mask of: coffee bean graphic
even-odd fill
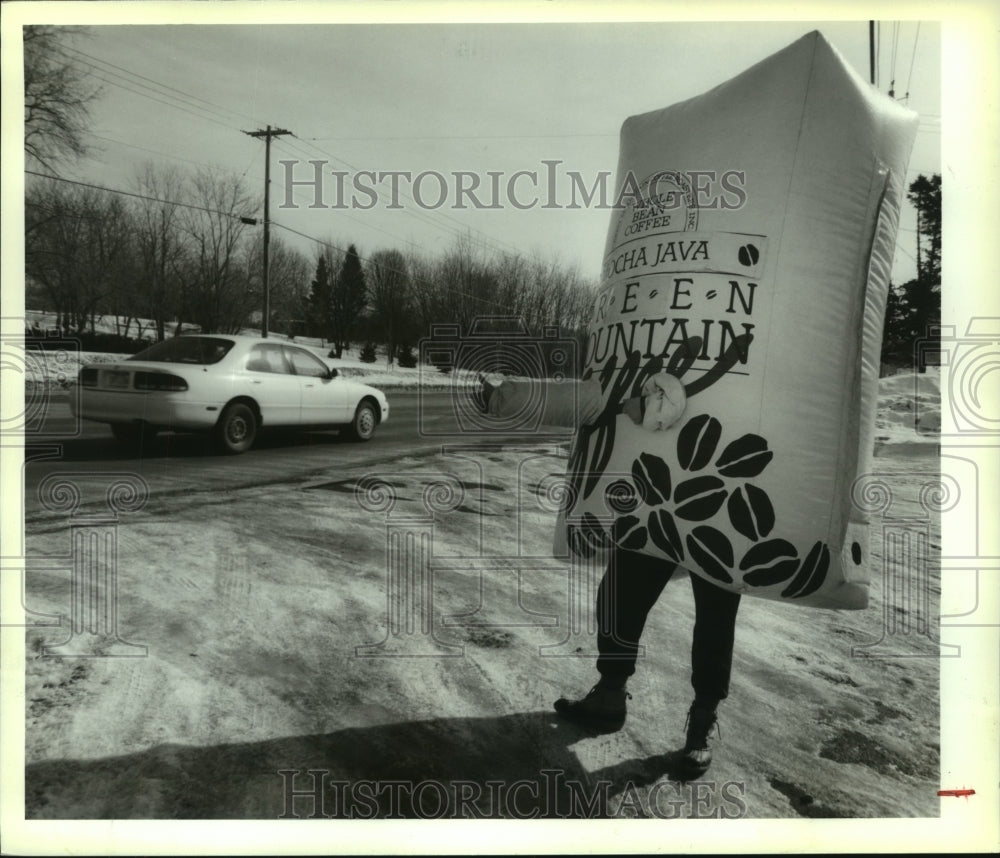
[[[636,516],[625,516],[616,520],[613,529],[613,538],[616,544],[627,550],[641,550],[647,542],[647,533],[645,527],[640,527],[634,530],[631,529],[640,523]]]
[[[731,523],[738,532],[753,542],[768,535],[774,526],[775,518],[773,507],[766,493],[757,487],[746,483],[743,488],[737,489],[730,495],[727,506]]]
[[[658,509],[650,512],[647,522],[648,533],[654,545],[675,562],[679,562],[683,560],[684,555],[682,542],[672,516],[665,509]]]
[[[830,554],[828,546],[818,541],[809,552],[799,568],[798,572],[786,589],[781,592],[782,598],[799,598],[815,591],[823,582],[829,567]]]
[[[787,580],[796,573],[799,563],[798,553],[794,545],[783,539],[773,539],[754,545],[749,549],[740,563],[740,569],[745,573],[743,577],[744,582],[753,586],[765,586],[779,583]]]
[[[773,457],[773,452],[767,449],[767,441],[760,436],[753,434],[747,434],[729,443],[716,463],[719,473],[728,477],[752,477],[760,474]]]
[[[647,453],[641,453],[640,459],[645,467],[651,483],[666,500],[670,497],[672,481],[668,465],[661,457]]]
[[[640,502],[639,493],[632,484],[623,479],[618,479],[608,485],[605,491],[605,501],[609,509],[616,513],[628,513],[634,511]]]
[[[717,580],[730,584],[733,580],[728,570],[733,564],[733,552],[731,544],[725,535],[711,527],[705,526],[700,526],[693,529],[692,533],[688,535],[686,540],[690,557],[696,562],[705,573]]]
[[[809,554],[811,555],[818,548],[820,549],[818,558],[816,562],[815,569],[806,586],[796,594],[796,598],[803,598],[813,593],[824,583],[829,567],[830,555],[829,548],[824,544],[818,543]]]
[[[721,425],[718,420],[706,414],[697,416],[688,421],[678,434],[678,461],[683,469],[693,471],[699,470],[708,464],[715,452],[721,433]]]
[[[705,476],[690,479],[678,485],[674,494],[675,514],[681,518],[691,521],[703,521],[709,518],[719,510],[726,498],[725,486],[722,480],[713,476]]]
[[[741,246],[738,252],[738,258],[740,263],[746,267],[750,267],[757,264],[759,257],[759,252],[755,245],[751,244]]]
[[[642,453],[639,458],[633,461],[632,470],[632,475],[642,502],[649,506],[654,506],[660,504],[671,495],[671,481],[669,468],[664,460],[657,456],[646,453]]]

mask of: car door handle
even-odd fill
[[[258,385],[262,383],[263,382],[259,379],[252,379],[251,382],[253,384]]]

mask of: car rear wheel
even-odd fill
[[[363,401],[358,405],[352,422],[349,427],[349,435],[357,441],[368,441],[374,434],[378,419],[375,409],[371,402]]]
[[[237,402],[230,405],[225,409],[216,427],[216,438],[221,447],[227,452],[235,454],[243,453],[253,445],[257,432],[257,419],[253,411],[247,404]]]

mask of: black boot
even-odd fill
[[[698,777],[706,772],[712,762],[712,753],[708,745],[708,739],[713,727],[717,727],[717,718],[714,708],[706,708],[693,704],[689,710],[686,725],[686,741],[683,751],[682,761],[685,775],[689,777]]]
[[[632,697],[623,687],[616,687],[611,684],[600,682],[583,698],[574,702],[562,697],[554,703],[555,710],[561,717],[603,732],[614,732],[622,727],[626,718],[626,700]]]

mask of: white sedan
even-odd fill
[[[79,397],[71,397],[73,416],[110,424],[113,433],[120,442],[135,443],[161,429],[212,432],[226,451],[240,454],[252,446],[260,427],[344,428],[359,441],[371,439],[377,425],[388,418],[389,404],[384,394],[375,388],[342,378],[309,350],[283,341],[250,336],[221,335],[183,335],[165,340],[119,363],[85,365],[78,375]]]

